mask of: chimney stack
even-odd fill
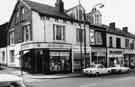
[[[125,32],[128,32],[128,27],[123,27],[123,31]]]
[[[62,12],[63,14],[64,10],[64,4],[62,0],[57,0],[55,4],[55,7],[60,11],[58,12]]]
[[[109,24],[109,28],[115,30],[115,22],[113,22]]]

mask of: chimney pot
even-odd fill
[[[128,27],[123,27],[123,31],[125,32],[128,32]]]
[[[115,22],[113,22],[109,24],[109,28],[115,30]]]
[[[59,11],[60,12],[64,12],[64,4],[62,0],[57,0],[55,4],[55,6]]]

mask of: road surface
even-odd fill
[[[34,81],[27,84],[34,86],[32,87],[135,87],[135,74],[133,71],[132,73],[126,74],[115,75],[111,75],[96,77],[90,77],[86,76],[78,77],[70,78],[54,79],[41,79],[37,81]]]

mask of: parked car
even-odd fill
[[[135,68],[135,64],[133,63],[131,63],[129,67],[132,69],[134,69]]]
[[[120,65],[114,65],[114,66],[107,68],[113,73],[125,73],[130,71],[130,68],[129,67],[125,67]]]
[[[15,75],[5,74],[0,74],[0,87],[26,87],[26,86],[23,81],[21,77]]]
[[[106,68],[101,64],[93,64],[95,65],[90,65],[88,68],[84,69],[83,68],[83,73],[89,75],[96,75],[96,76],[104,74],[109,74],[110,72],[111,71],[107,68]]]

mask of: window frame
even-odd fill
[[[2,61],[5,61],[5,51],[2,51]]]
[[[116,41],[116,48],[121,48],[121,38],[118,38],[117,36]]]
[[[24,42],[31,41],[31,35],[32,37],[31,32],[31,24],[26,24],[28,25],[23,25],[23,40]]]
[[[78,28],[76,30],[76,41],[78,42],[82,42],[83,44],[84,40],[84,29]],[[80,34],[81,34],[81,35],[80,36]]]
[[[15,36],[14,32],[15,34],[14,30],[10,31],[9,32],[9,44],[11,45],[15,43]]]
[[[112,48],[113,46],[113,37],[111,35],[109,38],[109,47]]]
[[[10,50],[10,61],[11,63],[15,62],[15,51],[14,50]]]
[[[98,31],[93,32],[95,33],[94,35],[96,35],[94,36],[95,37],[95,45],[103,45],[103,36],[102,36],[102,32]],[[99,34],[101,35],[99,36]],[[101,38],[99,39],[99,38]],[[100,41],[99,40],[100,40]]]
[[[53,24],[53,40],[56,41],[66,41],[66,29],[65,25],[55,24]],[[59,30],[59,31],[58,32],[58,30]],[[58,33],[59,33],[59,34],[58,35]]]

